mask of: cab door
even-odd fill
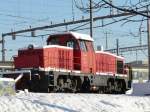
[[[77,71],[81,71],[81,52],[79,48],[79,44],[78,44],[77,40],[71,40],[67,41],[67,46],[73,48],[73,70]]]
[[[95,51],[93,45],[94,44],[90,41],[86,41],[87,50],[88,60],[88,66],[89,64],[88,68],[90,73],[95,73],[96,71],[96,64]]]
[[[81,71],[84,73],[94,73],[95,71],[95,54],[92,43],[91,41],[81,40],[79,42],[81,53]]]

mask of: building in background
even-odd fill
[[[0,61],[0,71],[4,71],[13,70],[14,66],[12,61],[4,61],[6,62]]]
[[[142,81],[148,80],[148,62],[146,61],[135,61],[128,63],[132,68],[132,76],[133,80],[137,80]]]

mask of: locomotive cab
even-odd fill
[[[94,73],[95,71],[95,52],[93,46],[93,40],[89,35],[81,34],[73,32],[69,32],[62,34],[58,34],[49,36],[49,38],[47,40],[47,45],[54,45],[65,46],[73,48],[73,67],[74,71],[77,71],[83,73]]]

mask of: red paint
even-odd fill
[[[116,73],[116,57],[113,56],[108,54],[100,53],[96,53],[96,70],[97,72],[101,72],[106,73],[104,72],[112,73]]]
[[[58,68],[63,69],[67,69],[72,70],[73,68],[73,60],[72,62],[73,56],[73,50],[71,49],[65,49],[57,47],[54,47],[50,48],[42,48],[30,50],[31,49],[22,50],[20,51],[19,49],[18,54],[19,54],[17,58],[16,56],[14,59],[15,68],[40,68],[38,67],[45,68],[49,68],[47,67],[53,68],[60,69]]]
[[[109,73],[116,74],[117,72],[117,60],[124,61],[123,59],[109,53],[101,52],[97,53],[96,54],[94,50],[92,41],[88,40],[81,40],[76,38],[72,35],[68,33],[69,34],[61,34],[49,36],[49,39],[48,37],[47,42],[48,46],[54,45],[58,45],[54,47],[38,48],[29,49],[21,50],[18,51],[18,56],[13,58],[15,59],[14,60],[15,68],[41,68],[39,67],[46,68],[51,68],[72,70],[77,70],[82,72],[83,73],[91,73],[95,74],[97,72]],[[58,47],[60,46],[74,46],[73,49],[69,49],[69,47]],[[85,47],[80,47],[85,45],[86,50],[82,49]]]

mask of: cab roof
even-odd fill
[[[81,39],[81,40],[94,41],[93,38],[89,35],[75,32],[63,32],[65,33],[61,33],[50,35],[51,36],[64,35],[71,35],[78,40]]]

